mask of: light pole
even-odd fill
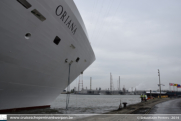
[[[158,71],[159,81],[160,93],[160,99],[161,97],[161,90],[160,77],[160,72],[158,68]]]

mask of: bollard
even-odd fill
[[[124,108],[126,108],[126,104],[128,103],[124,102],[123,101]]]
[[[122,108],[121,99],[120,101],[119,110],[123,109]]]

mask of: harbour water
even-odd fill
[[[126,102],[129,104],[127,105],[134,104],[141,102],[140,97],[139,95],[77,95],[71,94],[70,96],[69,103],[69,107],[67,113],[66,110],[66,94],[62,94],[58,96],[54,102],[52,102],[51,107],[51,108],[42,109],[30,110],[18,112],[18,113],[25,114],[67,114],[99,114],[107,112],[114,110],[117,110],[120,104],[120,99],[121,101],[122,102]]]

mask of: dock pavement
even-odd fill
[[[177,99],[163,98],[162,99],[156,98],[157,99],[152,99],[145,102],[141,102],[136,104],[130,105],[125,108],[123,108],[120,110],[116,110],[102,114],[103,115],[88,116],[90,117],[80,118],[79,118],[74,121],[142,121],[144,120],[140,118],[143,117],[144,117],[146,113],[147,118],[151,112],[151,111],[154,112],[153,110],[155,106],[156,105],[162,103],[176,100],[180,101],[180,108],[181,106],[181,98]],[[166,104],[168,104],[167,102]],[[156,118],[158,118],[157,116]]]
[[[160,103],[154,106],[149,113],[150,114],[181,114],[181,98],[177,99],[171,100],[164,102]]]

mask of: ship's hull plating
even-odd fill
[[[16,0],[0,0],[0,17],[1,15],[0,24],[0,91],[0,110],[5,109],[9,109],[16,108],[37,106],[50,105],[53,100],[67,87],[68,81],[68,75],[69,63],[72,61],[70,72],[70,80],[71,82],[82,72],[95,60],[95,56],[93,51],[88,40],[85,28],[81,18],[73,2],[74,1],[54,0],[25,0],[32,6],[27,9],[21,4]],[[31,10],[35,9],[44,16],[47,20],[42,21],[32,14]],[[66,24],[65,19],[69,17],[69,21],[73,22],[77,30],[73,31],[68,25],[73,23]],[[54,43],[54,40],[57,35],[61,40],[58,45]],[[60,19],[64,11],[66,11],[67,15],[64,20]],[[25,33],[30,33],[31,35],[30,39],[25,38]],[[78,62],[76,62],[76,58],[80,58]],[[62,5],[61,9],[56,7]],[[67,63],[64,62],[67,58]]]

